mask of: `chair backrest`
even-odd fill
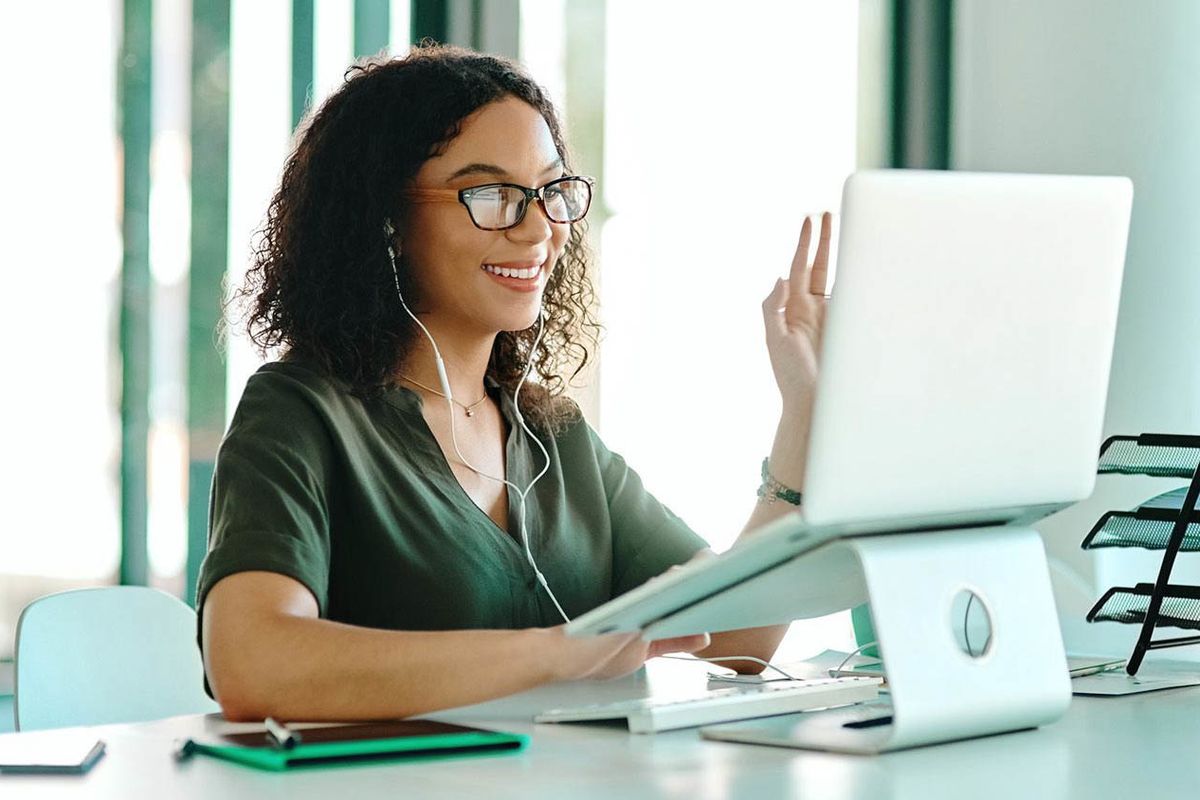
[[[220,709],[203,691],[203,669],[196,641],[196,614],[188,605],[161,591],[145,587],[122,586],[73,590],[41,597],[25,607],[18,621],[15,652],[14,716],[17,730],[141,721],[191,713],[206,713]]]

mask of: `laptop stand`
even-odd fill
[[[1112,621],[1142,626],[1125,670],[1131,675],[1136,675],[1148,650],[1200,644],[1200,635],[1154,639],[1155,628],[1166,627],[1200,630],[1200,586],[1172,584],[1169,579],[1179,552],[1200,551],[1200,514],[1196,509],[1200,488],[1200,436],[1143,433],[1139,436],[1112,436],[1101,447],[1098,472],[1104,474],[1142,475],[1191,479],[1186,489],[1152,498],[1133,512],[1111,511],[1103,515],[1083,541],[1082,548],[1132,547],[1164,551],[1156,582],[1110,588],[1087,614],[1088,622]]]
[[[1058,719],[1069,705],[1072,691],[1041,537],[1031,528],[999,526],[844,538],[822,546],[649,626],[644,634],[650,639],[724,619],[728,622],[753,616],[761,625],[830,613],[829,597],[838,597],[842,610],[868,598],[884,663],[891,704],[865,719],[863,707],[814,712],[779,719],[781,726],[766,744],[855,753],[875,753],[1038,727]],[[990,642],[969,656],[956,637],[963,615],[954,609],[955,596],[965,589],[975,594],[990,620]]]

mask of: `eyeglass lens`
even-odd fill
[[[524,191],[514,186],[490,186],[473,191],[467,201],[472,218],[477,226],[488,229],[501,229],[515,226],[523,217],[528,200]],[[586,215],[591,200],[591,187],[584,179],[569,178],[548,184],[542,191],[545,212],[550,220],[557,223],[567,223],[579,221]]]

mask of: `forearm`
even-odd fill
[[[522,691],[555,679],[552,653],[546,653],[555,633],[542,629],[415,632],[377,630],[306,617],[275,615],[241,623],[255,628],[227,639],[247,643],[236,653],[206,650],[210,681],[227,719],[252,720],[272,716],[287,720],[351,720],[400,718],[483,701]]]
[[[712,644],[694,655],[707,659],[751,656],[766,662],[771,661],[781,641],[788,630],[789,624],[734,630],[711,634]],[[728,668],[744,674],[758,674],[766,668],[755,661],[729,660],[716,662],[718,666]]]

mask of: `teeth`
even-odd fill
[[[505,277],[524,279],[531,279],[537,276],[540,272],[541,267],[539,266],[518,269],[503,267],[498,267],[490,264],[486,264],[482,266],[485,271]]]

